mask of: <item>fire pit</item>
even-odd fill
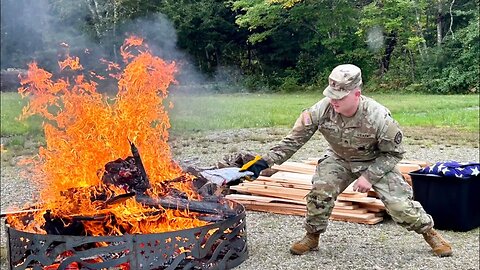
[[[82,236],[37,234],[20,231],[6,224],[6,232],[8,240],[9,269],[135,269],[229,269],[239,265],[247,258],[248,253],[246,241],[245,211],[243,206],[232,201],[227,201],[229,206],[237,214],[223,220],[205,226],[171,232],[152,234],[137,234],[117,236]],[[25,221],[29,222],[28,217]]]
[[[205,183],[199,184],[201,178],[184,172],[172,158],[168,141],[170,123],[165,103],[170,83],[174,82],[175,64],[166,62],[152,54],[141,38],[131,36],[120,49],[124,66],[103,60],[111,71],[110,76],[118,80],[118,94],[114,97],[96,92],[96,80],[104,77],[93,71],[84,72],[78,58],[69,56],[58,64],[67,73],[54,75],[31,62],[26,76],[22,78],[19,93],[30,100],[21,117],[37,114],[45,118],[44,126],[46,146],[39,149],[39,156],[31,160],[33,165],[32,184],[38,184],[40,193],[34,207],[8,214],[5,224],[8,241],[9,269],[39,269],[43,270],[66,269],[228,269],[238,265],[247,258],[245,207],[214,193],[205,193]]]

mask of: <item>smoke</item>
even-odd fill
[[[31,1],[26,1],[20,0],[16,1],[8,0],[1,0],[1,64],[2,68],[7,67],[18,67],[19,62],[24,60],[27,56],[32,57],[40,48],[44,46],[43,34],[51,31],[49,28],[49,18],[47,15],[47,0]],[[19,61],[15,60],[22,59]]]
[[[144,37],[146,42],[155,54],[166,60],[173,61],[177,64],[178,70],[176,77],[177,84],[173,87],[175,92],[194,93],[217,92],[226,92],[239,91],[239,87],[242,77],[240,70],[233,67],[218,66],[213,74],[208,77],[197,70],[191,57],[177,48],[177,33],[173,23],[163,14],[159,13],[143,18],[139,18],[126,23],[122,26],[120,26],[122,34],[125,37],[132,33]]]
[[[219,67],[213,75],[208,78],[197,70],[191,57],[177,48],[177,32],[171,21],[163,14],[153,14],[146,17],[117,23],[114,28],[99,23],[101,30],[100,38],[96,33],[94,17],[85,1],[17,0],[1,0],[1,7],[1,46],[1,69],[14,68],[23,69],[32,61],[38,62],[39,66],[53,72],[58,71],[57,61],[66,55],[78,56],[85,69],[95,71],[101,75],[105,75],[97,70],[105,67],[98,62],[101,58],[117,62],[121,61],[118,50],[126,37],[133,34],[144,38],[153,53],[165,60],[175,62],[178,69],[176,76],[177,83],[176,88],[188,92],[202,92],[211,91],[222,92],[225,88],[221,85],[233,85],[239,83],[241,72],[229,67]]]
[[[367,39],[366,41],[370,50],[374,52],[378,52],[384,45],[384,38],[383,31],[382,27],[376,26],[371,28],[367,31]]]
[[[158,13],[144,18],[139,18],[132,21],[128,22],[121,26],[119,31],[124,38],[132,34],[145,38],[145,40],[154,54],[168,61],[173,61],[177,64],[178,71],[175,77],[177,82],[177,88],[186,88],[182,86],[200,85],[206,80],[205,76],[198,72],[193,64],[193,62],[189,56],[177,48],[177,33],[173,24],[164,14]]]
[[[87,9],[82,5],[80,1],[69,2],[68,9],[64,8],[68,6],[64,2],[62,7],[58,6],[59,1],[39,0],[1,0],[1,65],[2,69],[9,68],[26,68],[27,64],[33,61],[38,62],[40,66],[45,68],[50,71],[56,71],[57,67],[57,60],[66,54],[76,55],[80,57],[98,61],[98,59],[105,55],[104,51],[79,30],[82,25],[78,22],[87,17]],[[82,55],[94,52],[95,55],[87,56]],[[82,60],[82,64],[88,60]]]

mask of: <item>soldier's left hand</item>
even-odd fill
[[[372,187],[372,185],[364,176],[360,176],[356,181],[353,186],[353,190],[355,191],[364,193],[369,191]]]

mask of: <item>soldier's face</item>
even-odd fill
[[[332,106],[336,112],[348,117],[353,116],[357,110],[361,93],[359,89],[353,89],[349,94],[344,97],[340,99],[330,99],[330,102]]]

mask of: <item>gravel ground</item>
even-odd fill
[[[479,269],[480,246],[480,232],[478,228],[468,232],[441,231],[445,238],[453,244],[454,256],[446,258],[440,258],[433,256],[428,246],[420,235],[407,231],[387,218],[384,222],[374,225],[365,225],[343,222],[331,222],[326,233],[322,235],[319,250],[302,256],[293,256],[288,253],[290,245],[305,234],[302,227],[303,217],[291,216],[248,211],[247,216],[249,258],[235,269],[241,270],[300,269],[446,269]],[[265,151],[287,133],[288,129],[279,128],[275,129],[245,129],[232,131],[201,133],[185,136],[172,136],[170,143],[175,161],[186,161],[202,166],[213,165],[225,155],[242,150],[246,150],[261,153]],[[468,162],[479,161],[479,151],[478,140],[469,143],[457,144],[454,139],[447,141],[424,140],[416,136],[409,137],[407,133],[405,140],[407,152],[405,159],[424,160],[430,162],[453,160]],[[6,162],[2,159],[1,182],[1,212],[14,205],[20,206],[34,198],[35,191],[28,179],[29,172],[27,168],[15,165],[18,158]],[[312,139],[289,160],[296,161],[319,156],[326,146],[325,141],[319,136]],[[5,246],[4,229],[1,225],[2,233],[1,245],[3,250]],[[2,269],[7,269],[3,251]]]

